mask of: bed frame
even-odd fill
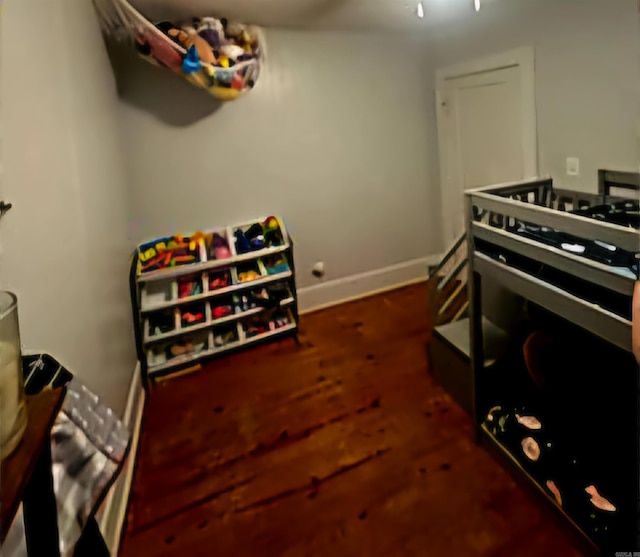
[[[577,296],[530,273],[482,252],[482,247],[489,245],[565,273],[569,280],[595,285],[629,301],[630,307],[634,284],[640,277],[628,268],[611,267],[515,233],[516,220],[556,230],[587,240],[598,240],[637,255],[640,250],[640,231],[569,213],[570,211],[633,198],[637,200],[640,193],[640,174],[600,169],[598,193],[584,193],[554,188],[551,177],[485,187],[465,192],[465,200],[469,262],[469,300],[471,358],[475,423],[479,438],[488,440],[530,480],[550,501],[549,495],[531,478],[514,457],[500,445],[482,425],[485,400],[478,400],[483,391],[484,354],[482,292],[482,281],[505,289],[571,322],[625,351],[632,352],[631,321],[600,306],[592,300]],[[584,536],[588,538],[569,516],[564,515]],[[640,550],[640,536],[636,549]]]
[[[486,187],[467,192],[467,236],[469,244],[471,271],[490,277],[521,296],[575,323],[624,350],[631,351],[631,322],[584,299],[578,298],[533,276],[495,260],[475,250],[476,238],[491,243],[574,276],[580,281],[587,281],[631,298],[635,280],[640,279],[629,270],[606,265],[509,232],[509,224],[515,219],[550,228],[586,239],[602,241],[633,253],[640,252],[640,233],[636,230],[572,214],[566,211],[627,199],[640,191],[640,174],[600,171],[600,191],[594,194],[555,189],[551,178]],[[623,189],[631,194],[624,197],[611,195],[614,189]]]

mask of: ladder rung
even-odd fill
[[[439,310],[439,314],[444,313],[459,295],[462,290],[466,288],[466,283],[461,282],[451,295],[447,299]]]

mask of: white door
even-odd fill
[[[464,68],[454,68],[447,77],[440,72],[438,83],[438,128],[441,170],[441,181],[444,224],[444,236],[449,247],[464,230],[464,191],[482,186],[519,180],[537,175],[537,151],[531,127],[535,135],[535,104],[530,90],[533,80],[525,75],[526,69],[523,64],[515,63],[492,69],[462,73]]]

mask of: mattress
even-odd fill
[[[598,240],[588,240],[549,228],[526,222],[517,222],[513,225],[506,227],[509,231],[516,234],[576,255],[584,257],[605,265],[618,268],[629,274],[630,278],[636,278],[638,274],[638,260],[636,254]],[[626,200],[610,204],[602,205],[570,211],[573,214],[624,227],[640,230],[640,207],[638,202],[633,200]]]

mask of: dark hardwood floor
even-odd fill
[[[432,380],[427,369],[425,345],[428,335],[425,286],[421,284],[301,317],[301,347],[288,340],[211,362],[201,372],[168,381],[152,389],[147,407],[127,526],[121,553],[122,557],[199,556],[234,556],[269,557],[415,556],[574,557],[584,554],[573,535],[535,494],[523,487],[473,438],[470,420]]]

